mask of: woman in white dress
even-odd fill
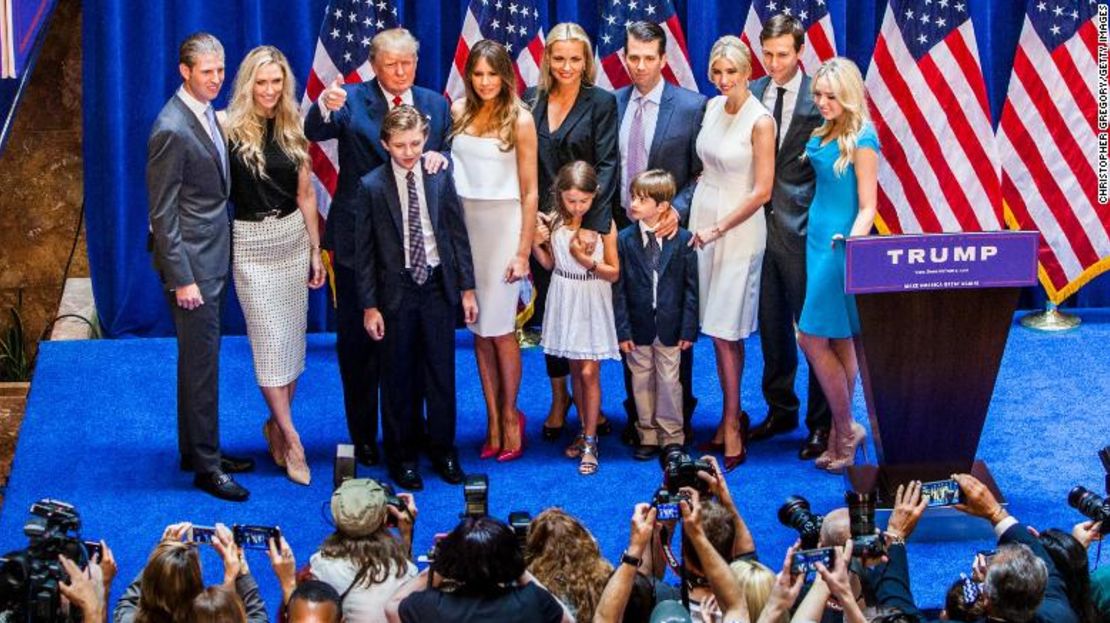
[[[481,311],[478,322],[467,326],[475,334],[475,352],[487,410],[488,428],[480,459],[496,458],[503,463],[522,455],[525,417],[516,406],[521,376],[520,350],[515,335],[515,320],[520,290],[527,277],[538,202],[537,179],[537,136],[532,117],[517,96],[515,74],[509,54],[500,43],[483,39],[471,49],[464,71],[465,98],[453,103],[452,156],[456,188],[463,205],[464,218],[473,254],[477,297]]]
[[[775,123],[764,106],[748,92],[751,63],[747,47],[735,36],[724,36],[715,43],[710,53],[709,76],[722,95],[709,101],[697,143],[697,152],[705,167],[692,200],[690,223],[699,257],[699,310],[701,331],[713,339],[723,399],[722,417],[713,443],[724,447],[724,471],[729,472],[747,459],[743,442],[740,403],[740,381],[743,370],[744,353],[743,340],[756,330],[760,273],[766,242],[766,223],[762,206],[770,199],[774,170]]]

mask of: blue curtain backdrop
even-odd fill
[[[326,0],[173,0],[141,2],[126,0],[86,0],[84,15],[84,100],[86,212],[89,254],[97,309],[106,334],[113,337],[171,335],[172,325],[145,247],[147,224],[145,180],[146,137],[156,114],[180,83],[176,55],[178,43],[193,31],[206,30],[220,38],[227,51],[228,78],[218,106],[225,105],[237,64],[247,50],[262,43],[276,45],[287,54],[302,85],[309,69]],[[405,0],[396,3],[401,21],[422,41],[417,83],[440,91],[445,85],[467,0]],[[982,0],[970,2],[995,125],[1000,115],[1025,8],[1025,0]],[[738,33],[749,8],[750,0],[677,0],[676,5],[688,42],[693,67],[703,93],[713,93],[705,75],[709,48],[720,35]],[[854,59],[865,73],[887,0],[828,0],[839,52]],[[560,21],[576,21],[592,33],[597,32],[598,0],[538,0],[545,29]],[[1110,279],[1103,276],[1073,296],[1078,306],[1110,306]],[[327,330],[331,317],[323,290],[311,298],[309,330]],[[241,313],[232,294],[225,312],[225,330],[233,334],[245,330]],[[1043,294],[1032,292],[1023,299],[1027,306],[1043,304]]]

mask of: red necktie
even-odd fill
[[[403,102],[402,98],[399,96],[394,96],[392,103],[394,107],[400,106]]]

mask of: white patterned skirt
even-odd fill
[[[553,273],[548,291],[542,328],[541,346],[546,354],[576,360],[621,359],[616,335],[612,302],[612,287],[610,283],[580,271],[566,272],[557,267]]]
[[[261,387],[278,387],[286,385],[297,379],[304,370],[305,360],[310,254],[310,244],[303,217],[299,210],[280,218],[269,218],[260,222],[236,220],[233,229],[233,276],[238,298],[244,313],[257,382]]]

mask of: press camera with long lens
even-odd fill
[[[669,444],[664,446],[660,455],[660,464],[662,469],[664,486],[671,494],[677,494],[682,487],[690,487],[698,491],[702,495],[709,493],[709,482],[699,477],[699,473],[704,472],[712,476],[716,476],[713,466],[707,461],[690,457],[679,444]]]
[[[1106,499],[1082,486],[1076,486],[1069,492],[1067,500],[1069,505],[1091,520],[1097,522],[1101,522],[1100,534],[1110,534],[1110,445],[1099,450],[1098,455],[1106,473]]]
[[[861,558],[876,558],[885,554],[885,542],[877,529],[875,521],[876,497],[872,492],[862,492],[849,491],[844,495],[848,507],[850,530],[853,546],[853,556]]]
[[[489,480],[487,474],[467,474],[463,485],[464,507],[460,517],[464,519],[469,518],[479,518],[489,516]],[[507,522],[515,537],[523,553],[532,520],[532,516],[526,511],[518,510],[509,512]],[[440,540],[447,536],[446,533],[440,533],[435,536],[433,545],[426,554],[418,557],[417,562],[431,564],[435,560]]]
[[[801,540],[801,548],[807,550],[816,548],[819,542],[821,529],[824,520],[823,516],[812,512],[808,500],[799,495],[793,495],[788,497],[778,511],[778,518],[781,524],[794,530],[798,533]]]
[[[50,499],[41,499],[30,507],[30,517],[23,527],[28,540],[26,549],[9,552],[0,558],[0,622],[24,622],[47,623],[81,621],[80,613],[75,608],[68,612],[63,608],[61,595],[58,589],[59,582],[69,580],[59,560],[59,556],[65,556],[84,568],[88,565],[89,557],[79,533],[81,524],[79,513],[68,503]]]

